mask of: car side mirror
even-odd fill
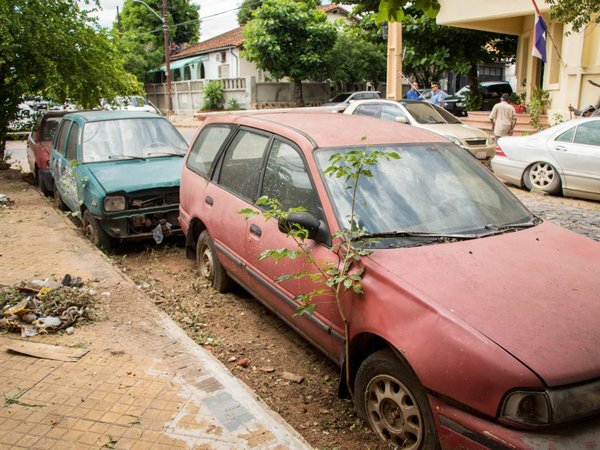
[[[289,213],[287,219],[279,219],[278,224],[278,230],[286,235],[294,226],[298,226],[308,231],[308,238],[314,240],[325,243],[327,243],[325,226],[322,226],[322,222],[309,212],[304,211],[302,212]]]
[[[406,124],[408,124],[408,119],[407,121],[406,117],[398,116],[396,118],[395,116],[395,121],[399,123]]]

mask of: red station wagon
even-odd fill
[[[332,155],[354,149],[396,152],[401,158],[385,160],[371,168],[372,176],[359,179],[354,220],[366,236],[354,242],[373,250],[356,264],[364,269],[363,294],[346,293],[344,305],[349,322],[350,374],[351,386],[344,386],[346,376],[341,374],[341,393],[353,388],[356,411],[382,440],[397,448],[416,449],[451,448],[592,448],[600,443],[600,244],[535,217],[482,165],[467,152],[433,132],[359,116],[293,112],[213,117],[204,121],[187,156],[181,176],[180,223],[186,234],[188,255],[196,258],[199,270],[219,292],[229,289],[235,280],[324,353],[344,367],[344,326],[330,294],[315,298],[316,313],[293,316],[299,304],[295,297],[314,288],[307,279],[274,282],[280,276],[314,268],[301,259],[278,261],[258,258],[265,249],[295,248],[292,240],[279,230],[277,221],[258,215],[248,220],[239,212],[246,208],[260,210],[255,201],[263,195],[278,199],[284,208],[303,206],[306,210],[300,225],[313,224],[309,242],[315,257],[321,261],[340,261],[334,250],[337,230],[350,227],[351,192],[343,179],[324,174]]]

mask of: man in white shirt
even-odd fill
[[[505,93],[501,97],[501,101],[494,106],[489,117],[493,125],[493,133],[496,140],[497,141],[499,137],[512,135],[517,121],[517,118],[515,110],[508,102],[509,95]]]

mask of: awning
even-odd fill
[[[208,61],[208,55],[203,55],[201,56],[196,56],[188,58],[173,60],[170,63],[170,69],[173,70],[178,69],[187,65],[202,61]],[[160,67],[160,71],[165,71],[167,65],[163,64]]]

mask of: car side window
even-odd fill
[[[319,219],[323,219],[317,198],[303,160],[298,151],[290,145],[279,140],[275,140],[270,151],[263,182],[262,195],[279,200],[284,210],[296,207],[302,207]]]
[[[219,184],[248,199],[253,200],[257,194],[258,182],[264,154],[267,146],[270,140],[269,136],[245,130],[240,130],[235,137],[224,156],[218,180]]]
[[[559,142],[573,142],[573,137],[574,139],[576,128],[578,127],[572,127],[557,137],[555,140]]]
[[[575,143],[589,145],[600,146],[600,121],[591,121],[584,123],[580,124],[577,128],[574,141]]]
[[[204,177],[209,177],[211,168],[218,153],[224,143],[232,132],[232,127],[221,125],[212,125],[203,129],[194,143],[190,151],[187,161],[187,167],[196,173]]]
[[[64,155],[66,141],[69,127],[72,121],[63,120],[59,132],[59,134],[56,140],[56,151],[63,155]]]
[[[366,116],[379,118],[380,114],[381,106],[376,104],[364,104],[366,105],[361,105],[356,108],[353,114],[358,115],[362,115]]]
[[[395,121],[399,116],[408,120],[408,119],[401,109],[395,106],[384,104],[381,111],[381,119]]]
[[[79,127],[77,123],[73,123],[70,130],[69,135],[67,142],[66,158],[70,160],[77,160],[77,148],[79,133]]]

